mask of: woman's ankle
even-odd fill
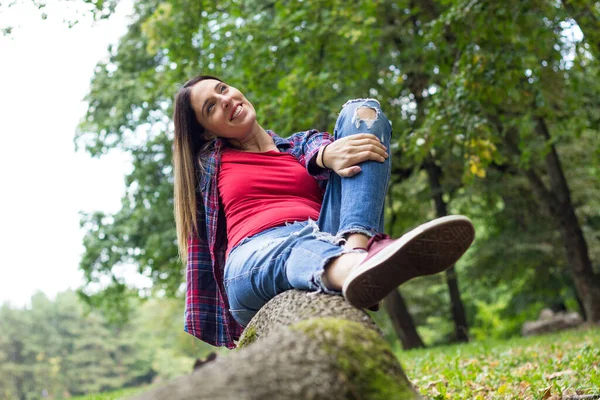
[[[366,248],[370,237],[364,234],[360,233],[351,233],[346,237],[346,241],[345,246],[347,248],[353,249],[358,248]]]
[[[334,259],[326,266],[325,271],[322,277],[323,282],[328,289],[333,290],[341,290],[344,282],[352,269],[366,258],[366,253],[345,253]]]

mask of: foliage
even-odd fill
[[[182,319],[179,305],[177,301],[156,299],[143,304],[137,304],[129,322],[118,327],[110,324],[96,311],[87,310],[74,292],[69,291],[58,294],[55,300],[51,301],[41,292],[33,296],[30,309],[15,309],[5,304],[0,307],[0,398],[36,399],[42,397],[58,397],[96,393],[146,384],[158,379],[168,379],[191,371],[194,358],[202,356],[212,350],[208,345],[202,346],[180,329]]]
[[[597,394],[600,386],[600,373],[598,362],[600,355],[600,332],[598,327],[568,331],[560,333],[526,338],[517,338],[506,341],[490,340],[427,350],[414,350],[397,353],[409,378],[424,396],[434,399],[532,399],[548,398],[552,395],[563,396],[582,394]]]
[[[0,368],[1,381],[4,386],[1,391],[4,397],[37,398],[43,394],[59,395],[63,393],[80,394],[117,388],[149,381],[154,374],[143,350],[125,331],[110,327],[97,314],[90,314],[84,318],[84,311],[74,292],[66,292],[58,295],[53,303],[44,295],[40,293],[33,297],[30,310],[16,310],[4,305],[0,308],[0,336],[4,338],[0,351],[5,356]]]
[[[109,277],[112,285],[100,293],[84,290],[91,304],[113,308],[113,315],[127,316],[123,301],[126,284],[116,273],[119,265],[135,265],[140,273],[153,279],[153,292],[180,296],[184,270],[177,258],[172,210],[171,116],[173,95],[186,79],[202,72],[217,75],[241,89],[256,106],[260,123],[283,135],[311,127],[326,130],[333,125],[338,107],[349,97],[378,97],[394,127],[393,176],[388,209],[388,231],[395,236],[435,215],[423,164],[430,161],[442,169],[442,191],[451,213],[464,213],[475,219],[478,237],[472,250],[457,266],[467,314],[478,336],[496,325],[495,333],[504,337],[516,333],[521,321],[536,314],[543,305],[562,303],[577,306],[573,280],[557,228],[560,223],[547,209],[547,199],[538,197],[526,176],[533,173],[547,186],[550,178],[544,158],[554,149],[559,151],[592,259],[598,260],[600,246],[597,186],[600,180],[600,148],[596,139],[600,120],[598,66],[593,15],[599,15],[597,1],[561,2],[541,0],[494,2],[455,0],[358,1],[322,0],[311,2],[224,1],[216,2],[136,0],[134,20],[117,47],[109,49],[109,58],[98,63],[87,99],[90,103],[75,142],[96,157],[118,148],[133,154],[134,168],[126,177],[128,186],[121,210],[113,216],[100,213],[83,216],[82,223],[87,231],[82,267],[90,283]],[[448,294],[440,277],[410,282],[403,291],[416,320],[434,343],[449,340]],[[538,133],[540,120],[550,129],[547,138]],[[583,38],[572,35],[581,26]]]

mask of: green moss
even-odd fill
[[[238,344],[238,348],[242,348],[247,346],[253,343],[258,337],[258,336],[254,327],[250,327],[246,329],[245,329],[242,336],[239,341]]]
[[[412,389],[389,345],[380,337],[378,333],[356,322],[335,318],[313,318],[295,324],[292,329],[306,334],[312,338],[318,338],[325,341],[324,350],[334,357],[336,364],[347,380],[349,387],[349,394],[353,397],[377,400],[404,399],[412,399],[419,398]]]

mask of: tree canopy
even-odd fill
[[[377,97],[393,124],[393,183],[389,194],[388,231],[396,236],[436,214],[425,167],[434,164],[441,172],[440,189],[451,213],[461,212],[476,219],[478,238],[470,254],[458,264],[469,319],[481,329],[492,329],[496,315],[521,319],[536,313],[542,305],[559,301],[582,310],[597,321],[600,290],[598,263],[600,252],[598,191],[600,176],[598,46],[600,3],[593,1],[553,1],[541,0],[490,2],[471,0],[386,0],[347,2],[335,0],[277,2],[260,0],[237,1],[135,0],[133,22],[117,46],[110,48],[107,60],[98,62],[87,99],[89,106],[74,142],[96,157],[118,148],[132,154],[134,170],[126,176],[127,188],[120,211],[112,216],[99,211],[81,218],[87,232],[81,267],[90,283],[109,275],[113,285],[99,294],[84,290],[92,303],[110,305],[121,315],[126,314],[126,284],[114,274],[116,264],[133,264],[154,282],[153,291],[180,296],[184,275],[177,253],[173,214],[171,153],[173,96],[187,79],[200,73],[217,75],[242,91],[256,107],[260,124],[284,136],[310,127],[329,131],[343,102],[351,97]],[[448,301],[438,276],[433,285],[419,281],[405,285],[410,306],[422,326],[442,326],[445,319],[438,304]],[[110,2],[95,4],[110,13]],[[517,322],[504,333],[515,333]]]

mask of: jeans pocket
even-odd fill
[[[254,311],[243,309],[231,309],[229,310],[233,317],[238,323],[244,327],[246,327],[250,321],[256,313],[256,311]]]
[[[228,256],[230,256],[235,250],[239,248],[244,244],[248,242],[251,238],[252,237],[245,237],[234,246],[230,251]]]

